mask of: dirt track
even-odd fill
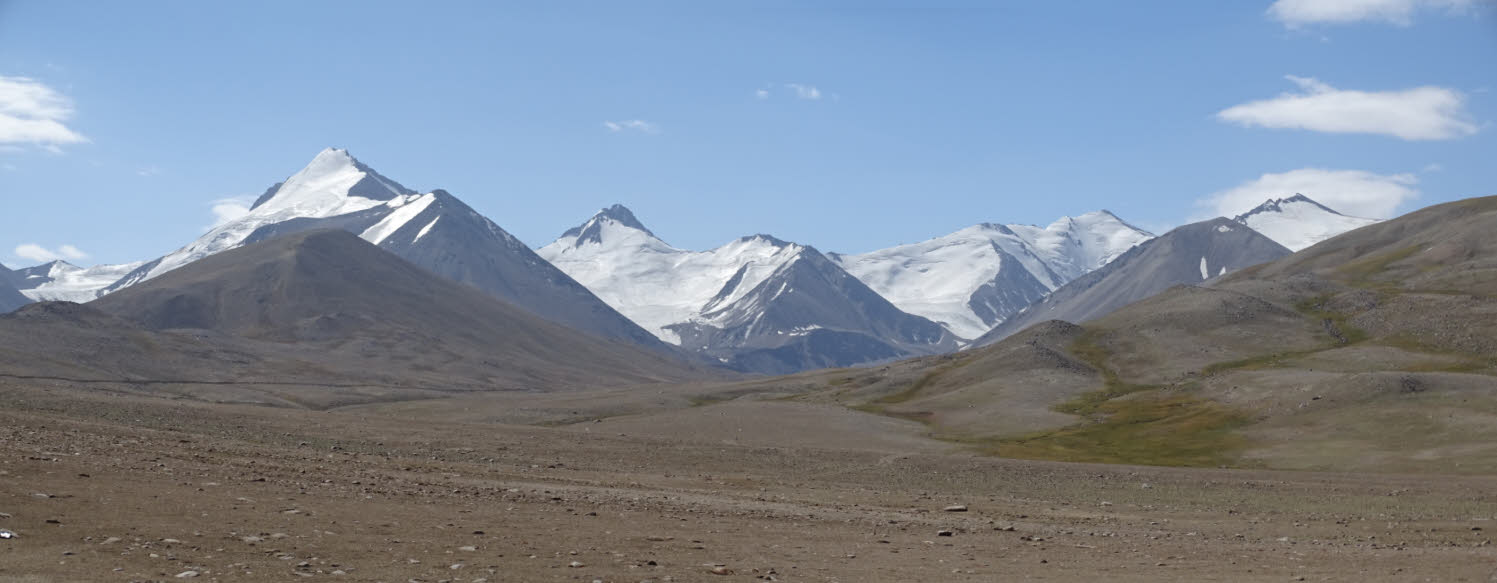
[[[739,444],[666,433],[644,438],[617,427],[544,428],[477,424],[97,395],[56,387],[0,386],[0,514],[0,526],[20,536],[0,543],[0,581],[419,581],[977,581],[1036,580],[1489,581],[1497,570],[1497,555],[1488,542],[1497,526],[1497,479],[1166,469],[1011,461],[932,452],[933,443],[897,450],[903,440],[870,440],[868,449],[825,449]],[[775,429],[773,422],[754,423],[754,408],[737,407],[738,427]],[[968,506],[967,512],[942,511],[955,503]]]

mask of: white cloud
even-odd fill
[[[88,142],[87,138],[69,128],[63,123],[72,117],[74,110],[70,99],[42,83],[29,78],[0,76],[0,144],[19,144],[39,146],[54,152],[60,151],[60,145]]]
[[[18,245],[13,252],[17,257],[42,263],[58,260],[79,260],[88,258],[89,254],[70,244],[65,244],[54,250],[48,249],[40,245],[32,243]]]
[[[796,97],[800,99],[813,100],[820,100],[824,94],[815,86],[805,85],[793,83],[789,83],[784,85],[793,91]]]
[[[1399,206],[1417,197],[1420,193],[1416,189],[1418,178],[1410,173],[1383,175],[1360,170],[1338,170],[1314,168],[1303,168],[1281,173],[1270,173],[1232,188],[1212,194],[1195,203],[1214,216],[1232,217],[1252,209],[1267,200],[1302,194],[1332,209],[1347,215],[1371,218],[1388,218],[1394,215]]]
[[[784,93],[797,99],[813,101],[819,101],[826,97],[834,102],[840,100],[840,96],[835,93],[828,93],[815,86],[797,83],[769,83],[765,87],[755,90],[754,94],[757,100],[766,100],[770,98],[776,93]]]
[[[207,228],[211,229],[245,216],[256,198],[252,196],[239,196],[219,199],[212,202],[211,209],[214,216],[214,222]]]
[[[153,177],[161,174],[161,170],[155,166],[149,166],[147,167],[143,167],[136,170],[136,175],[143,177]]]
[[[1394,136],[1407,140],[1428,140],[1451,139],[1474,134],[1479,128],[1465,108],[1465,96],[1459,92],[1448,88],[1428,86],[1396,91],[1371,92],[1337,89],[1316,79],[1290,75],[1285,77],[1300,87],[1301,92],[1282,94],[1276,98],[1251,102],[1231,107],[1216,113],[1219,120],[1249,127],[1253,126],[1278,129],[1302,129],[1332,133],[1362,133]]]
[[[1381,21],[1403,26],[1412,25],[1412,15],[1419,9],[1430,8],[1434,9],[1443,8],[1453,11],[1463,10],[1473,5],[1475,0],[1277,0],[1268,10],[1269,16],[1279,21],[1289,28],[1297,28],[1312,24],[1343,24],[1364,21]]]
[[[603,126],[611,132],[622,132],[628,130],[636,131],[648,134],[656,134],[660,132],[659,126],[653,123],[637,119],[614,122],[616,121],[607,121],[603,122]]]

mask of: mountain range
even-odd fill
[[[903,312],[813,248],[762,235],[744,237],[707,252],[680,250],[658,238],[621,204],[603,210],[539,250],[539,254],[600,295],[606,301],[666,341],[709,356],[736,370],[779,373],[832,366],[849,366],[913,355],[938,353],[956,349],[956,338],[934,322]]]
[[[61,261],[0,273],[0,310],[8,311],[31,301],[90,301],[111,296],[221,253],[256,243],[322,229],[345,230],[422,268],[569,328],[679,356],[692,355],[737,371],[778,374],[817,368],[865,365],[989,343],[1047,318],[1082,322],[1175,284],[1194,284],[1376,221],[1344,216],[1302,195],[1270,201],[1230,221],[1220,218],[1207,227],[1187,226],[1158,238],[1104,210],[1060,219],[1045,227],[983,223],[929,240],[858,254],[823,253],[810,246],[763,235],[746,236],[709,251],[688,251],[668,245],[621,204],[606,209],[535,251],[446,191],[417,192],[376,172],[343,150],[330,148],[319,153],[305,168],[267,189],[244,216],[219,225],[178,250],[151,261],[81,268]]]

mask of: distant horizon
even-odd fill
[[[1301,193],[1345,215],[1384,219],[1441,202],[1497,194],[1496,100],[1497,10],[1480,0],[1392,0],[1377,3],[1324,0],[1264,0],[1253,3],[998,5],[835,2],[812,5],[773,2],[498,5],[460,2],[415,8],[393,2],[237,5],[0,3],[0,189],[14,220],[0,244],[0,263],[18,269],[60,259],[82,266],[151,260],[190,242],[217,221],[241,213],[269,186],[298,170],[322,147],[343,147],[380,172],[418,191],[446,189],[535,249],[611,204],[623,203],[672,246],[701,251],[756,232],[848,255],[922,241],[982,223],[1043,225],[1103,208],[1154,235],[1201,219],[1239,214],[1265,201]]]
[[[648,217],[638,220],[659,239],[679,249],[690,251],[704,251],[714,249],[741,239],[758,236],[766,236],[792,243],[812,247],[823,253],[843,255],[853,255],[931,240],[984,224],[995,224],[1007,226],[1023,225],[1043,229],[1069,218],[1076,218],[1095,213],[1108,213],[1128,225],[1157,236],[1187,225],[1222,218],[1231,220],[1240,215],[1270,203],[1281,202],[1297,197],[1304,197],[1317,204],[1343,215],[1353,216],[1321,203],[1312,196],[1304,193],[1296,192],[1268,198],[1233,215],[1216,215],[1208,217],[1197,217],[1159,231],[1145,227],[1106,208],[1102,208],[1062,215],[1046,223],[1034,223],[979,221],[947,232],[932,234],[922,239],[894,242],[879,248],[854,251],[847,251],[825,248],[813,242],[787,239],[763,230],[728,236],[718,244],[699,248],[681,247],[670,242],[669,238],[659,235],[649,224]],[[158,256],[145,257],[114,263],[84,262],[63,256],[32,263],[20,263],[0,262],[4,266],[13,270],[35,267],[58,262],[85,268],[100,265],[119,265],[151,261]],[[569,230],[584,224],[613,207],[620,206],[637,216],[632,205],[623,201],[616,201],[602,207],[570,226],[560,228],[557,236],[542,242],[523,241],[532,249],[538,249],[555,241]],[[357,154],[348,148],[329,146],[325,149],[340,150],[384,176],[408,188],[412,187],[396,178],[387,176],[374,165],[358,158]],[[1388,220],[1430,205],[1421,205],[1401,210],[1398,214],[1377,220]],[[412,188],[418,193],[427,193],[447,189],[439,188]],[[217,225],[210,225],[202,230],[199,236],[212,230]],[[492,217],[488,217],[508,231],[508,227]],[[448,193],[462,199],[461,194]],[[1475,198],[1488,195],[1453,199]]]

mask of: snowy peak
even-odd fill
[[[1267,200],[1257,207],[1232,219],[1235,222],[1250,227],[1293,251],[1298,251],[1345,232],[1378,222],[1378,220],[1347,216],[1321,204],[1302,194],[1296,194],[1291,197]]]
[[[346,149],[327,148],[316,155],[308,165],[285,181],[271,188],[257,200],[251,211],[263,212],[294,208],[300,216],[330,216],[374,206],[374,202],[388,201],[398,196],[411,195],[415,192],[379,174],[350,155]]]
[[[60,259],[35,266],[21,269],[14,272],[24,279],[54,278],[59,278],[71,273],[81,271],[83,269]]]
[[[1317,202],[1302,194],[1297,193],[1289,198],[1270,199],[1251,210],[1232,219],[1239,222],[1255,215],[1266,213],[1280,213],[1287,212],[1286,207],[1292,208],[1296,206],[1307,205],[1326,213],[1337,215],[1346,216]]]
[[[558,242],[567,241],[572,248],[579,248],[587,244],[604,245],[621,241],[646,239],[660,240],[634,216],[631,210],[621,204],[615,204],[607,208],[602,209],[587,221],[566,231],[558,238]]]

